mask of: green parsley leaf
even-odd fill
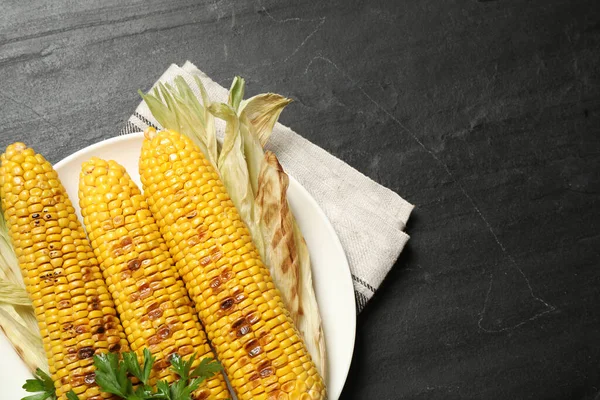
[[[145,384],[143,385],[138,386],[133,395],[142,400],[148,399],[152,399],[154,394],[152,388],[148,385]]]
[[[50,398],[54,400],[57,397],[51,397],[46,393],[39,393],[29,396],[24,397],[20,400],[46,400]]]
[[[29,396],[24,397],[22,400],[45,400],[47,399],[56,400],[57,396],[56,398],[54,383],[52,380],[45,372],[38,368],[35,372],[35,379],[28,379],[22,387],[28,392],[33,393],[39,392],[39,393]]]
[[[129,373],[130,373],[141,381],[142,379],[142,370],[138,360],[137,355],[133,352],[126,352],[122,353],[123,361],[124,365]]]
[[[44,382],[39,379],[28,379],[24,385],[21,387],[26,390],[25,391],[34,393],[37,392],[41,392],[45,391],[45,389]]]
[[[196,355],[194,354],[185,362],[179,355],[175,353],[172,356],[170,360],[171,364],[171,370],[176,373],[180,376],[180,380],[187,381],[189,378],[189,374]]]
[[[70,390],[66,395],[68,400],[80,400],[77,394],[72,390]]]
[[[102,353],[94,356],[94,365],[96,368],[96,381],[102,390],[102,391],[120,396],[126,400],[132,393],[132,383],[127,377],[127,369],[124,364],[118,360],[118,355],[113,353]]]
[[[149,349],[148,348],[144,348],[143,353],[144,357],[144,361],[143,372],[142,378],[138,378],[146,385],[149,379],[149,378],[152,371],[152,367],[156,359],[157,358],[153,357]]]
[[[215,360],[207,357],[201,360],[200,364],[191,372],[190,377],[193,378],[203,378],[203,380],[210,378],[223,369],[221,364]]]
[[[158,381],[156,385],[157,392],[155,394],[153,398],[159,399],[170,400],[171,400],[169,384],[165,381]]]

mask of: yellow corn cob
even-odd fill
[[[188,138],[173,131],[156,132],[149,130],[143,145],[140,163],[140,173],[147,200],[166,241],[177,268],[194,302],[210,339],[240,400],[326,399],[326,393],[324,385],[273,283],[268,270],[262,263],[252,242],[247,228],[242,221],[217,173],[201,152]]]
[[[193,367],[197,366],[203,358],[214,356],[182,283],[179,279],[169,252],[145,200],[138,187],[131,179],[123,167],[115,162],[93,158],[83,164],[79,186],[79,197],[84,223],[89,235],[93,249],[116,305],[131,348],[141,357],[144,348],[148,348],[156,359],[151,377],[151,385],[158,380],[166,380],[170,383],[177,379],[177,375],[170,370],[169,358],[174,352],[183,357],[196,353],[197,357]],[[222,375],[218,374],[204,383],[194,394],[195,399],[229,399],[229,393]]]
[[[127,343],[109,292],[103,279],[87,238],[55,170],[43,157],[20,142],[9,146],[1,157],[0,182],[2,205],[28,293],[32,300],[42,337],[51,372],[59,399],[66,399],[66,393],[72,389],[83,400],[97,400],[114,397],[100,392],[95,380],[92,355],[105,352],[127,350]]]

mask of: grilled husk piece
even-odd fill
[[[16,143],[9,146],[1,157],[0,182],[2,205],[13,245],[18,258],[25,285],[34,307],[51,373],[59,399],[66,399],[66,393],[71,389],[83,400],[96,400],[113,397],[100,391],[95,382],[93,356],[100,353],[126,351],[128,346],[111,297],[89,243],[64,188],[51,164],[22,143]]]
[[[83,164],[79,185],[79,197],[84,223],[89,235],[93,249],[116,305],[131,348],[141,359],[144,348],[148,348],[156,359],[150,381],[151,385],[160,379],[172,383],[178,376],[170,370],[169,357],[176,352],[185,359],[195,353],[197,357],[193,366],[197,366],[203,358],[214,357],[194,309],[174,266],[171,256],[141,192],[122,166],[115,162],[94,158]],[[218,374],[203,383],[194,394],[194,399],[223,399],[230,397],[223,375]]]
[[[305,399],[326,399],[325,387],[273,283],[268,270],[263,264],[252,242],[247,228],[242,221],[217,173],[201,152],[188,138],[172,131],[163,131],[159,133],[149,130],[146,134],[139,165],[144,192],[180,274],[196,307],[208,335],[239,399],[244,400]]]

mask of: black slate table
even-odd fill
[[[61,0],[43,2],[0,0],[0,149],[17,139],[34,146],[54,162],[79,149],[117,134],[139,101],[136,89],[147,89],[170,64],[190,60],[225,87],[236,73],[246,78],[250,94],[272,90],[296,99],[282,116],[282,122],[377,181],[394,190],[417,206],[407,229],[413,238],[375,297],[359,317],[355,354],[342,399],[597,399],[600,388],[600,86],[600,4],[597,0],[401,1],[250,1],[216,0],[207,2],[150,0],[93,2]]]

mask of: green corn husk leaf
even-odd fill
[[[216,117],[222,119],[226,122],[225,134],[222,147],[217,164],[224,184],[243,221],[245,222],[249,229],[253,240],[261,257],[265,260],[265,249],[259,223],[259,216],[255,206],[254,197],[250,177],[243,150],[244,143],[240,130],[240,122],[235,112],[229,105],[222,103],[212,103],[208,110]]]
[[[292,102],[292,99],[286,98],[280,95],[271,93],[257,95],[241,102],[238,110],[239,114],[245,113],[253,128],[254,133],[258,137],[260,144],[264,147],[271,135],[274,127],[281,113],[286,106]]]
[[[0,305],[0,327],[11,343],[18,354],[32,372],[39,368],[48,373],[48,366],[41,338],[39,332],[33,332],[24,325],[19,319],[19,314],[8,305]]]
[[[207,109],[211,103],[210,99],[202,82],[199,77],[195,76],[194,77],[195,82],[200,92],[204,109],[205,130],[207,146],[208,150],[216,162],[220,151],[219,143],[217,137],[214,117],[211,112]],[[185,82],[183,79],[182,77],[182,81]]]
[[[233,110],[237,113],[241,102],[243,98],[245,90],[245,80],[239,76],[235,76],[229,91],[228,103]]]

